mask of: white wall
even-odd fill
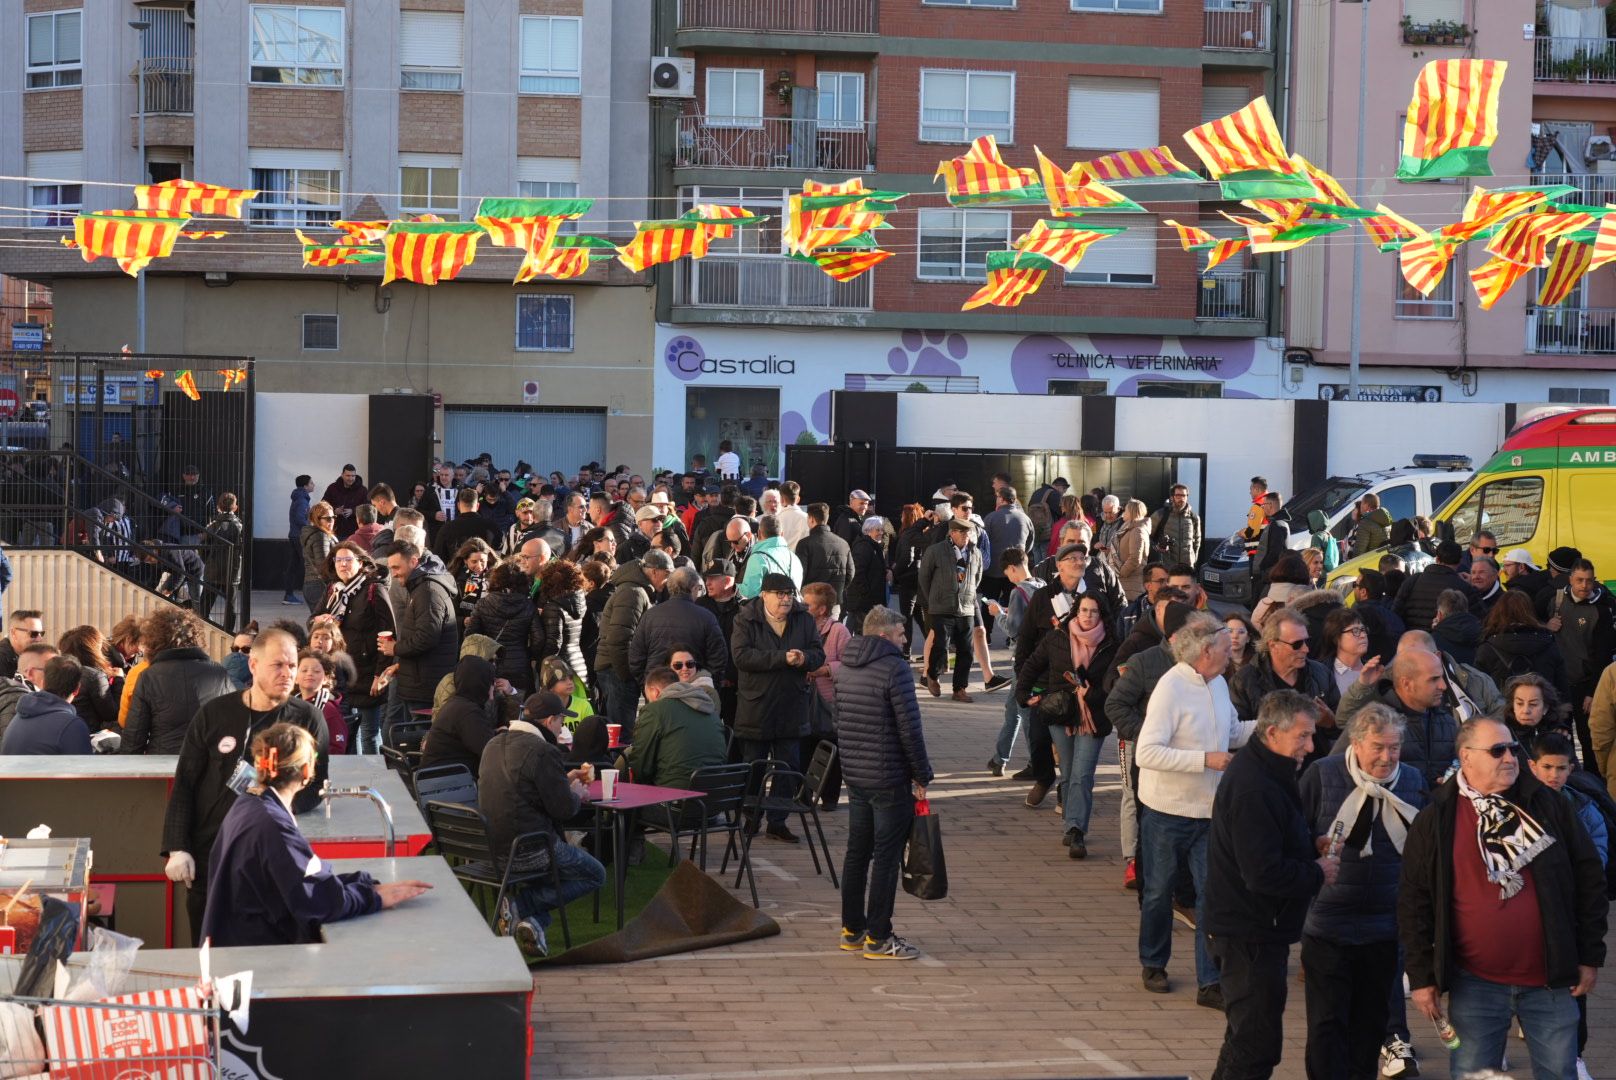
[[[1353,401],[1335,401],[1329,407],[1328,469],[1331,474],[1342,475],[1411,464],[1413,454],[1467,454],[1479,469],[1494,453],[1505,438],[1504,404],[1465,403],[1396,403]]]
[[[1081,397],[997,394],[898,393],[896,434],[898,446],[976,449],[997,449],[1074,450],[1080,447]]]
[[[254,491],[258,505],[251,517],[256,538],[281,539],[287,536],[286,508],[295,477],[306,472],[316,480],[315,499],[333,481],[339,477],[343,464],[354,463],[368,484],[369,396],[361,394],[260,393],[256,394]]]

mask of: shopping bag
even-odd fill
[[[938,900],[947,897],[948,883],[939,819],[930,812],[928,801],[923,799],[916,802],[910,837],[905,849],[902,867],[902,883],[905,891],[921,900]]]

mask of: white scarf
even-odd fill
[[[1482,794],[1469,784],[1461,771],[1457,775],[1458,789],[1470,802],[1478,817],[1477,842],[1489,881],[1500,886],[1501,899],[1508,900],[1520,892],[1524,885],[1521,870],[1556,841],[1525,810],[1498,794]]]
[[[1345,836],[1354,829],[1366,803],[1372,800],[1378,804],[1374,811],[1399,855],[1403,852],[1409,825],[1417,814],[1417,809],[1396,795],[1392,789],[1401,768],[1394,770],[1391,776],[1383,781],[1361,770],[1351,746],[1344,755],[1349,776],[1356,786],[1346,797],[1332,822],[1331,834],[1339,823]],[[1364,857],[1372,855],[1373,821],[1361,850]]]

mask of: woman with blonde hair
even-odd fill
[[[1145,565],[1150,559],[1150,528],[1147,506],[1141,500],[1129,499],[1123,507],[1123,522],[1115,537],[1115,557],[1119,578],[1126,598],[1131,599],[1143,592],[1143,574]]]
[[[320,612],[329,586],[335,577],[329,559],[339,541],[335,533],[335,510],[329,502],[322,500],[312,505],[309,512],[309,524],[302,528],[299,538],[304,561],[305,575],[303,594],[311,615]]]

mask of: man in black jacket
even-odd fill
[[[433,543],[433,550],[446,564],[452,561],[456,553],[465,542],[474,539],[481,539],[497,550],[503,539],[498,528],[479,509],[479,495],[477,489],[467,486],[456,494],[456,516],[440,528]]]
[[[1066,523],[1061,530],[1059,546],[1055,555],[1039,562],[1032,575],[1050,583],[1059,573],[1059,552],[1074,544],[1083,547],[1081,578],[1083,585],[1077,590],[1078,594],[1093,591],[1102,597],[1104,610],[1109,621],[1118,619],[1125,603],[1120,580],[1115,571],[1105,560],[1091,557],[1091,543],[1092,532],[1083,520]]]
[[[1564,660],[1578,737],[1583,749],[1582,764],[1597,774],[1597,762],[1588,725],[1593,695],[1601,675],[1616,654],[1616,602],[1598,580],[1593,563],[1579,558],[1572,565],[1567,585],[1549,595],[1547,625],[1554,634]]]
[[[872,497],[866,492],[860,489],[856,489],[849,493],[848,503],[837,508],[824,522],[836,535],[849,545],[858,536],[864,519],[870,511]]]
[[[1460,574],[1457,568],[1462,555],[1461,549],[1453,541],[1444,541],[1437,545],[1435,561],[1420,572],[1407,578],[1399,589],[1393,604],[1393,610],[1403,621],[1407,629],[1429,630],[1435,618],[1437,605],[1442,592],[1452,589],[1462,592],[1469,603],[1476,595],[1467,578]]]
[[[946,666],[950,642],[954,651],[953,700],[969,704],[972,700],[967,691],[971,666],[971,632],[979,585],[983,571],[981,552],[971,541],[973,527],[970,522],[956,518],[948,524],[947,539],[930,547],[923,558],[919,574],[919,589],[924,597],[934,638],[926,678],[928,690],[936,698],[941,692],[938,677]]]
[[[1335,882],[1340,862],[1333,855],[1320,855],[1299,792],[1297,773],[1310,751],[1320,712],[1314,701],[1291,690],[1277,690],[1263,701],[1252,738],[1235,754],[1214,797],[1203,903],[1205,929],[1220,966],[1220,983],[1227,1022],[1213,1080],[1259,1080],[1271,1076],[1282,1058],[1282,1023],[1287,993],[1286,976],[1290,946],[1299,941],[1310,901],[1320,888]]]
[[[1335,724],[1333,713],[1339,703],[1339,690],[1335,680],[1323,664],[1309,657],[1309,628],[1305,618],[1291,609],[1282,608],[1269,618],[1263,628],[1259,654],[1253,661],[1241,667],[1230,682],[1230,695],[1240,719],[1257,719],[1262,704],[1268,694],[1281,689],[1290,689],[1324,705],[1326,709],[1319,719],[1322,726],[1333,731]]]
[[[742,602],[736,589],[735,567],[727,560],[719,559],[711,562],[706,566],[704,577],[705,592],[695,602],[715,617],[722,632],[727,659],[733,638],[733,625]],[[721,717],[728,728],[733,726],[737,703],[736,682],[734,669],[726,662],[726,673],[723,679],[714,678],[714,682],[719,694]]]
[[[1287,551],[1291,528],[1291,520],[1288,511],[1284,510],[1280,494],[1269,490],[1263,497],[1263,506],[1267,521],[1258,537],[1256,550],[1253,556],[1252,582],[1255,593],[1266,592],[1268,573]]]
[[[401,609],[395,609],[396,637],[377,641],[378,653],[397,659],[399,695],[406,712],[430,707],[438,682],[453,670],[459,655],[459,623],[455,609],[456,587],[441,561],[407,541],[396,543],[387,559],[389,574],[407,590],[407,600]]]
[[[1460,770],[1439,787],[1414,821],[1405,844],[1398,907],[1400,934],[1414,1007],[1434,1021],[1441,1013],[1440,994],[1449,993],[1448,1015],[1463,1041],[1452,1054],[1450,1068],[1454,1076],[1495,1068],[1503,1057],[1512,1015],[1519,1020],[1531,1051],[1533,1076],[1576,1076],[1578,1011],[1574,999],[1590,992],[1604,960],[1608,905],[1603,865],[1571,802],[1526,774],[1519,766],[1512,734],[1502,722],[1479,718],[1466,723],[1459,732]]]
[[[882,544],[885,534],[886,522],[880,516],[872,515],[863,521],[861,534],[851,547],[852,577],[843,596],[847,626],[856,635],[861,633],[865,615],[875,607],[885,605],[889,572]]]
[[[675,650],[689,651],[702,669],[710,673],[716,684],[729,675],[729,664],[727,640],[716,616],[696,602],[703,592],[701,574],[692,566],[671,571],[666,581],[667,598],[651,607],[635,625],[629,644],[628,659],[631,677],[637,682],[643,682],[648,668],[665,665]]]
[[[849,541],[828,528],[829,507],[823,503],[812,503],[805,508],[810,527],[808,534],[796,544],[795,553],[802,566],[804,585],[818,583],[829,584],[835,591],[838,608],[844,603],[846,589],[854,576],[854,566]],[[851,540],[858,539],[859,533],[855,531]]]

